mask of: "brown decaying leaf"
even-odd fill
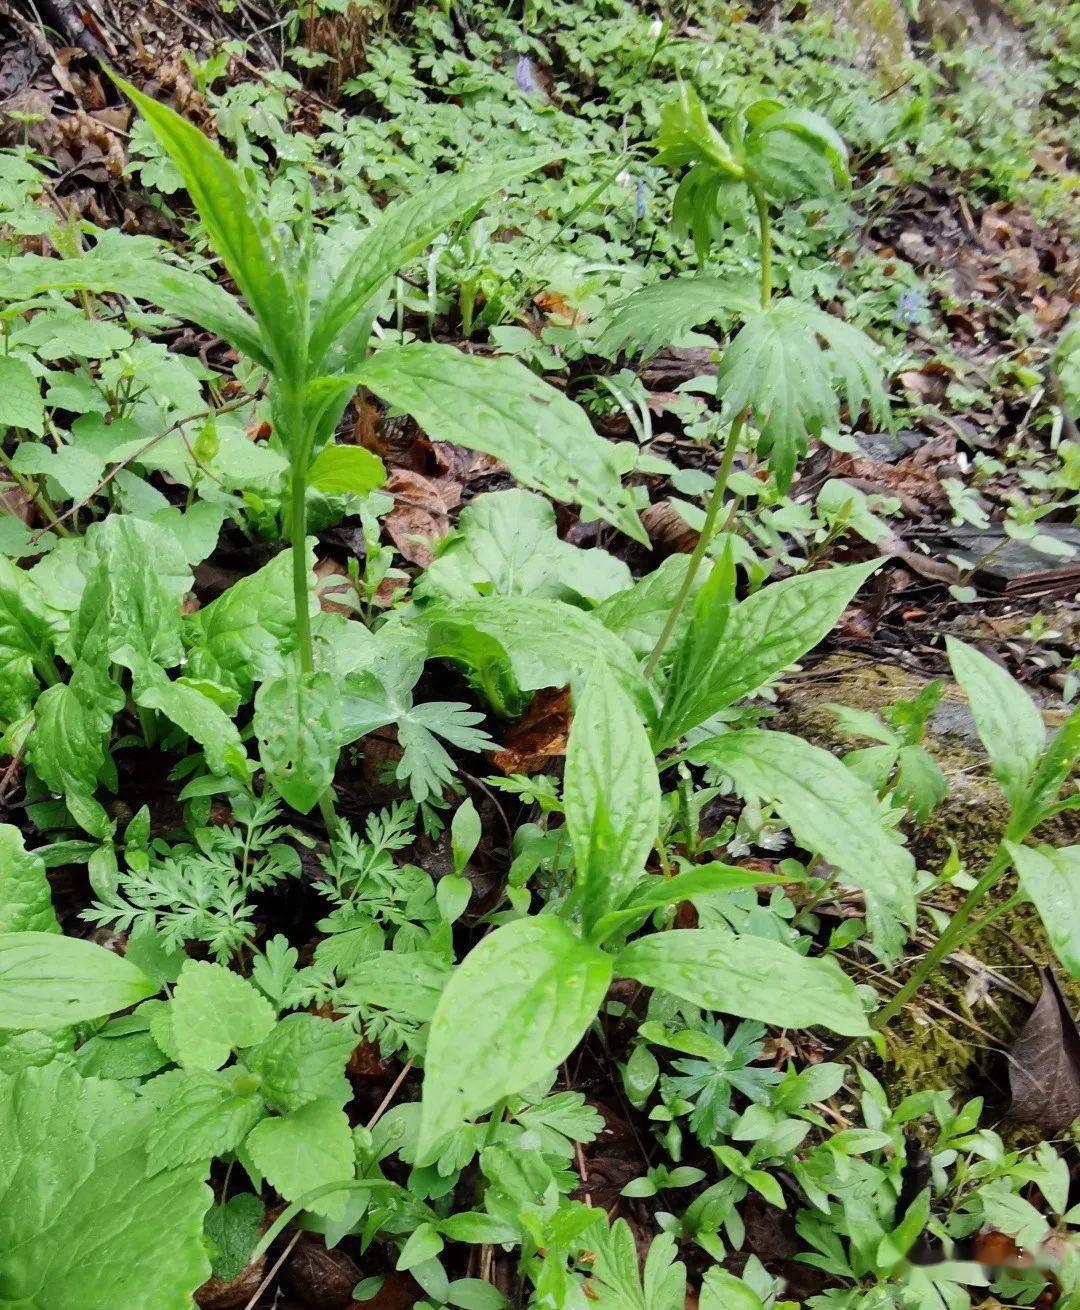
[[[324,1310],[345,1310],[353,1304],[352,1290],[361,1279],[362,1272],[349,1256],[339,1249],[327,1250],[321,1237],[305,1236],[299,1243],[284,1267],[283,1280],[304,1305]]]
[[[654,548],[663,549],[669,553],[691,553],[700,535],[689,526],[675,507],[668,501],[659,501],[648,506],[641,512],[641,519]]]
[[[570,688],[565,687],[557,689],[543,689],[537,693],[523,717],[505,733],[506,746],[492,756],[492,762],[505,774],[532,774],[547,768],[552,759],[565,755],[571,716]]]
[[[1009,1115],[1016,1120],[1036,1124],[1049,1135],[1067,1128],[1080,1114],[1080,1033],[1051,970],[1043,968],[1041,975],[1043,985],[1041,995],[1009,1054],[1009,1079],[1013,1100]]]
[[[449,511],[461,496],[453,497],[453,488],[437,486],[433,481],[407,469],[397,468],[390,473],[384,490],[394,497],[394,507],[383,521],[388,534],[401,555],[410,562],[426,568],[435,557],[428,543],[438,541],[447,534],[450,528]]]
[[[348,602],[352,589],[346,568],[333,558],[329,557],[318,562],[315,569],[316,583],[316,593],[319,597],[320,607],[323,612],[334,613],[348,617],[352,615],[353,609]]]

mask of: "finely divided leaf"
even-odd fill
[[[824,1026],[845,1036],[861,1035],[870,1030],[853,983],[831,958],[810,959],[775,940],[747,935],[736,936],[725,929],[685,929],[659,933],[636,940],[622,950],[615,962],[615,973],[672,993],[681,999],[704,1008],[785,1027]]]
[[[432,1018],[426,1054],[418,1159],[422,1161],[447,1133],[543,1076],[564,1060],[580,1040],[599,1007],[612,977],[609,957],[577,938],[566,924],[550,915],[512,921],[484,938],[452,973]]]

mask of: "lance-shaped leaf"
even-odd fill
[[[882,384],[877,348],[860,330],[808,304],[784,297],[748,318],[722,357],[717,374],[718,394],[723,398],[723,419],[730,421],[749,408],[759,432],[758,453],[769,458],[780,490],[788,488],[799,457],[806,452],[808,436],[820,437],[823,429],[837,429],[840,419],[837,389],[844,396],[852,422],[865,404],[876,424],[885,422],[888,406]]]
[[[655,760],[647,734],[635,706],[602,665],[597,664],[575,711],[567,748],[564,788],[564,806],[581,893],[583,925],[590,935],[600,917],[621,906],[639,878],[657,835],[660,811],[660,786]]]
[[[294,365],[300,351],[295,329],[298,316],[284,271],[281,251],[263,209],[255,202],[238,169],[200,130],[172,110],[138,91],[134,86],[113,74],[114,80],[142,113],[149,127],[180,174],[214,248],[224,262],[259,323],[266,351],[279,365]]]
[[[417,255],[427,249],[435,238],[479,207],[493,194],[553,160],[551,156],[540,156],[527,161],[512,161],[480,171],[442,177],[416,194],[389,205],[359,241],[341,269],[318,311],[311,337],[310,359],[321,362],[342,330],[390,277]],[[350,360],[337,361],[348,368]]]
[[[616,976],[631,978],[704,1008],[785,1027],[824,1026],[845,1036],[860,1035],[870,1030],[853,983],[832,959],[810,959],[775,940],[746,935],[735,935],[725,929],[690,929],[667,931],[638,939],[622,949],[615,962]]]
[[[911,854],[883,829],[876,793],[830,753],[789,734],[755,729],[729,733],[703,743],[687,753],[689,761],[711,765],[730,778],[745,801],[774,803],[779,814],[801,844],[841,870],[844,880],[863,890],[868,918],[880,954],[895,957],[904,942],[904,927],[915,924],[914,863]]]
[[[600,1006],[611,979],[611,959],[577,937],[562,920],[547,915],[510,922],[483,939],[454,971],[442,994],[431,1023],[425,1061],[418,1160],[422,1161],[445,1134],[524,1088],[557,1067],[577,1045]]]
[[[1080,845],[1058,849],[1045,845],[1035,849],[1009,842],[1007,846],[1018,873],[1021,888],[1035,905],[1056,955],[1074,978],[1080,979]]]
[[[0,1029],[56,1029],[128,1008],[155,994],[161,987],[124,958],[92,942],[47,932],[29,930],[0,934]]]
[[[39,686],[39,676],[51,683],[57,680],[52,657],[53,645],[44,598],[38,586],[26,571],[15,566],[5,557],[0,556],[0,728],[20,717],[28,711]]]
[[[717,590],[724,585],[724,569],[719,563],[697,599],[693,618],[675,652],[656,737],[660,749],[670,746],[691,729],[738,700],[759,690],[821,641],[833,627],[847,605],[879,562],[875,560],[864,564],[837,567],[800,575],[764,587],[728,611]]]
[[[333,677],[326,672],[306,673],[291,670],[281,677],[263,684],[256,696],[253,724],[260,748],[260,759],[270,781],[286,802],[301,813],[308,813],[331,784],[338,756],[342,727],[341,692]]]
[[[647,543],[647,538],[632,506],[632,498],[620,482],[625,467],[617,448],[594,432],[583,409],[511,358],[482,359],[439,344],[414,344],[383,349],[364,364],[355,377],[384,400],[411,415],[431,439],[460,445],[502,459],[517,480],[556,499],[580,505],[587,517],[605,519],[636,540]]]
[[[660,281],[636,291],[615,306],[608,316],[596,346],[598,353],[610,359],[629,345],[640,350],[642,359],[648,359],[662,347],[670,345],[680,336],[701,324],[714,322],[726,329],[736,316],[754,313],[759,305],[757,289],[746,277],[729,275],[720,277],[686,276]]]

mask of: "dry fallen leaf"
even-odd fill
[[[410,562],[426,568],[435,557],[428,543],[438,541],[447,534],[450,528],[449,508],[439,487],[429,479],[407,469],[397,468],[391,472],[384,490],[394,497],[394,507],[384,520],[386,531],[403,557]]]
[[[558,689],[543,689],[537,693],[525,714],[505,735],[506,746],[492,756],[493,763],[506,774],[518,773],[531,774],[547,768],[552,759],[565,754],[571,717],[570,688],[566,687]]]
[[[1043,986],[1040,997],[1009,1054],[1009,1079],[1013,1100],[1009,1115],[1014,1119],[1035,1124],[1050,1135],[1062,1131],[1080,1115],[1080,1034],[1055,978],[1048,968],[1041,971]]]

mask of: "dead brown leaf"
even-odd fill
[[[664,548],[669,553],[690,553],[696,544],[699,534],[689,526],[675,507],[668,501],[659,501],[648,506],[641,512],[641,520],[654,547]]]
[[[383,521],[388,534],[405,560],[426,568],[435,559],[430,544],[442,539],[450,529],[449,505],[442,489],[429,479],[409,470],[398,468],[390,473],[384,490],[394,497],[394,507]]]
[[[339,614],[349,617],[354,611],[348,600],[354,593],[346,568],[335,559],[329,557],[318,562],[315,567],[316,589],[322,611]]]
[[[537,693],[525,714],[505,735],[506,746],[492,756],[493,763],[506,774],[516,773],[531,774],[546,769],[552,759],[565,755],[571,718],[570,688],[566,687],[558,689],[543,689]]]
[[[1039,999],[1009,1054],[1009,1080],[1013,1099],[1010,1114],[1014,1119],[1035,1124],[1049,1135],[1062,1131],[1080,1115],[1080,1034],[1063,995],[1051,971],[1044,968],[1041,972],[1043,986]]]

